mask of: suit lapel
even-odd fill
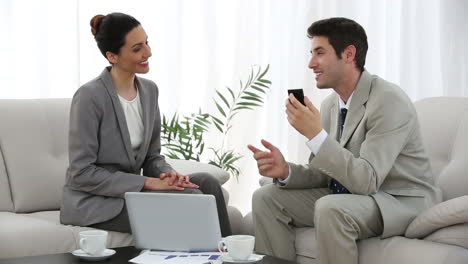
[[[340,146],[345,146],[354,132],[364,115],[365,111],[365,105],[368,99],[369,94],[371,85],[371,75],[366,71],[364,71],[361,76],[353,95],[344,126],[344,129],[340,141]]]
[[[133,150],[131,146],[130,136],[129,134],[128,127],[123,109],[119,99],[108,68],[106,68],[101,75],[101,78],[107,91],[111,98],[116,116],[118,121],[118,125],[127,154],[133,168],[135,165],[135,158]]]
[[[338,136],[339,134],[339,110],[338,112],[339,106],[338,97],[337,95],[336,99],[331,107],[330,116],[330,129],[329,133],[331,137],[337,140],[339,140]]]
[[[141,164],[146,156],[147,150],[149,146],[151,138],[151,132],[153,128],[153,120],[150,118],[156,115],[155,114],[151,107],[154,103],[151,96],[151,92],[149,91],[150,87],[144,86],[139,80],[136,76],[136,83],[139,90],[140,98],[142,109],[142,114],[143,124],[144,130],[143,141],[137,154],[136,161],[137,164]]]

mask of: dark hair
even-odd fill
[[[356,54],[355,59],[357,68],[362,72],[364,68],[368,47],[367,36],[363,27],[356,22],[350,19],[340,17],[325,19],[314,22],[307,30],[309,38],[316,36],[324,36],[328,38],[329,42],[334,49],[339,59],[341,59],[341,54],[347,46],[352,45],[356,46]]]
[[[97,15],[92,18],[90,22],[91,27],[91,31],[103,56],[107,58],[106,56],[106,52],[111,52],[115,54],[119,54],[121,48],[125,43],[125,37],[131,30],[140,25],[140,22],[133,17],[129,15],[121,13],[112,13],[105,16],[103,15]]]

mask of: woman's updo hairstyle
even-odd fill
[[[131,30],[140,25],[140,22],[133,17],[129,15],[121,13],[112,13],[105,16],[103,15],[97,15],[92,18],[90,22],[91,27],[91,31],[103,56],[107,59],[106,52],[111,52],[115,54],[119,54],[121,48],[125,43],[125,37]]]

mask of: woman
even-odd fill
[[[91,19],[91,30],[101,52],[111,65],[105,68],[99,76],[80,87],[73,97],[70,115],[69,150],[69,166],[67,170],[61,209],[61,223],[90,227],[122,232],[131,232],[123,193],[137,191],[202,193],[213,194],[216,200],[222,235],[227,236],[231,234],[229,220],[221,187],[215,178],[205,172],[185,176],[175,172],[160,154],[160,137],[161,123],[158,102],[158,88],[152,81],[135,76],[136,73],[147,73],[149,69],[148,59],[152,56],[145,31],[137,20],[131,16],[120,13],[112,13],[105,16],[97,15]]]

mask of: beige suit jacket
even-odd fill
[[[315,156],[312,154],[307,165],[290,164],[291,168],[291,174],[288,183],[282,188],[313,188],[328,187],[331,178],[335,178],[353,194],[372,196],[376,202],[382,215],[384,226],[382,237],[404,234],[406,227],[418,213],[436,203],[441,201],[441,191],[434,186],[434,179],[421,137],[419,124],[413,104],[404,92],[397,86],[369,73],[365,70],[361,76],[353,95],[341,139],[338,139],[339,129],[339,97],[335,92],[325,99],[321,107],[321,119],[328,136]]]
[[[81,86],[73,97],[70,113],[69,150],[69,166],[66,173],[66,179],[63,193],[61,211],[61,223],[86,226],[111,219],[120,213],[124,205],[124,192],[141,191],[145,180],[140,174],[142,168],[144,176],[159,177],[160,173],[168,171],[172,169],[161,154],[160,137],[161,123],[158,102],[158,89],[154,82],[136,76],[136,83],[140,95],[144,133],[143,141],[137,153],[133,151],[125,115],[109,72],[107,67],[97,78]]]

